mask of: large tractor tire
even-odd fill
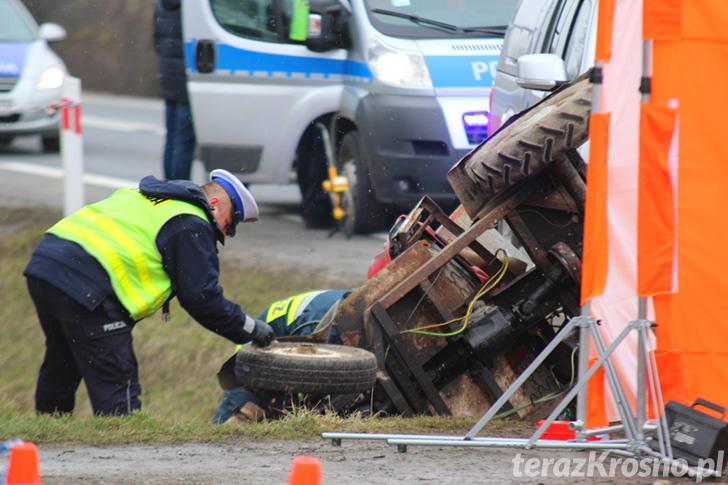
[[[588,138],[588,122],[591,105],[591,84],[587,74],[561,88],[530,109],[518,115],[454,166],[448,174],[448,180],[469,215],[474,218],[487,200],[543,169],[551,163],[563,157],[566,151],[582,144]]]
[[[318,395],[356,393],[371,390],[376,380],[377,365],[375,355],[360,348],[338,345],[289,342],[274,342],[270,347],[260,348],[249,344],[244,346],[238,351],[235,364],[235,376],[242,384],[251,388],[273,391],[300,392]]]

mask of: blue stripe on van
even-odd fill
[[[0,42],[0,76],[11,77],[18,77],[21,73],[26,60],[28,50],[32,42]]]
[[[482,87],[487,88],[492,85],[499,56],[478,55],[476,56],[426,56],[425,60],[432,80],[433,87],[437,88],[458,87]]]
[[[325,77],[336,75],[350,76],[371,79],[373,75],[365,63],[350,60],[328,59],[311,57],[264,53],[242,49],[224,44],[216,44],[216,70],[228,70],[235,73],[239,71],[246,71],[251,75],[255,72],[267,72],[269,77],[276,73],[283,73],[289,75],[302,74],[308,77],[312,75],[321,75]],[[194,42],[188,42],[185,47],[187,68],[194,72],[198,71],[195,64]]]

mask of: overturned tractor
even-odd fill
[[[402,414],[479,415],[492,404],[553,337],[565,320],[578,314],[585,187],[585,164],[576,149],[586,141],[592,88],[585,75],[561,88],[533,107],[515,117],[453,167],[447,177],[462,205],[449,216],[427,196],[406,216],[399,219],[390,232],[384,256],[392,261],[337,306],[330,316],[345,345],[369,350],[376,358],[376,384],[365,393],[349,393],[334,400],[342,411],[373,405],[374,410]],[[524,417],[557,395],[573,381],[575,344],[561,346],[510,400],[511,412]],[[256,384],[245,356],[238,356],[239,363],[248,367],[243,384]],[[280,390],[297,390],[290,382]]]

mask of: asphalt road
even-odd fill
[[[364,280],[369,262],[383,244],[384,235],[356,236],[348,241],[341,233],[329,238],[329,232],[322,230],[306,230],[298,214],[299,194],[296,185],[258,185],[251,188],[261,208],[261,222],[245,225],[236,238],[230,241],[223,252],[226,256],[253,261],[257,264],[273,266],[286,270],[312,272],[346,283],[356,284]],[[84,189],[87,202],[99,200],[120,187],[134,185],[144,176],[151,174],[162,177],[161,157],[164,138],[163,105],[161,100],[133,98],[84,93],[82,115],[84,155]],[[0,206],[41,205],[61,210],[63,203],[63,174],[61,156],[52,154],[42,154],[38,137],[15,138],[11,145],[0,147]],[[202,163],[195,160],[191,179],[197,183],[205,182],[207,174]]]

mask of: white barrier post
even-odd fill
[[[83,151],[81,121],[81,83],[80,79],[68,76],[64,81],[63,94],[61,105],[61,151],[64,174],[64,215],[68,215],[82,208],[84,204],[83,165]]]

